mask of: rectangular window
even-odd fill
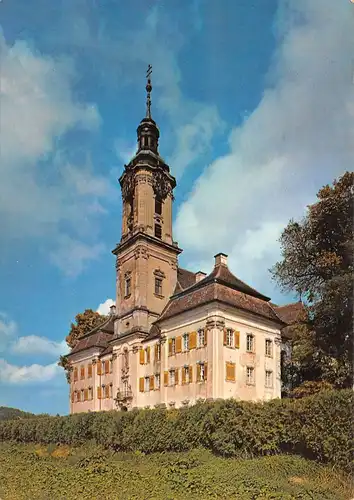
[[[155,237],[159,238],[160,240],[162,237],[162,229],[161,225],[156,223],[155,226],[154,231]]]
[[[85,377],[85,369],[84,365],[81,365],[80,370],[80,378],[82,381]]]
[[[199,329],[198,332],[198,341],[197,346],[199,347],[203,347],[205,344],[205,336],[204,329]]]
[[[234,347],[234,333],[232,329],[227,329],[227,346],[230,347]]]
[[[175,371],[174,369],[169,371],[169,384],[170,386],[174,386],[176,382]]]
[[[144,388],[145,392],[148,392],[150,389],[150,379],[147,375],[147,377],[145,377],[144,382]]]
[[[270,339],[266,339],[265,342],[265,355],[268,357],[272,357],[272,341]]]
[[[112,382],[109,386],[109,397],[112,398],[113,396],[113,387]]]
[[[177,339],[173,338],[171,340],[171,354],[174,355],[175,355],[176,351],[176,340]]]
[[[162,215],[162,201],[160,199],[156,198],[155,199],[155,214],[160,215]]]
[[[268,388],[272,388],[273,386],[273,372],[271,371],[266,370],[265,375],[265,386]]]
[[[246,348],[248,352],[254,352],[254,336],[251,334],[247,334]]]
[[[74,369],[74,381],[75,383],[78,379],[78,369],[76,366]]]
[[[75,391],[74,394],[74,402],[77,402],[75,403],[79,402],[79,395],[78,391]]]
[[[189,334],[187,333],[183,335],[183,351],[185,352],[189,350]]]
[[[91,400],[93,399],[93,391],[92,387],[89,387],[88,390],[88,399]]]
[[[84,400],[84,389],[81,390],[80,401],[83,402]]]
[[[161,359],[161,344],[156,344],[155,347],[155,361],[160,361]]]
[[[201,382],[205,381],[206,380],[206,376],[205,363],[200,363],[199,366],[199,374],[198,381]]]
[[[88,378],[92,378],[92,364],[91,362],[88,366]]]
[[[189,377],[189,366],[185,366],[182,368],[183,372],[183,377],[182,382],[186,384],[188,384],[190,382]]]
[[[131,294],[131,278],[129,277],[125,279],[125,297],[129,297]]]
[[[150,347],[149,345],[146,349],[145,347],[145,362],[146,364],[150,363]]]
[[[156,373],[158,374],[155,374],[155,387],[156,389],[160,389],[160,373]]]
[[[247,367],[247,384],[250,385],[254,385],[255,381],[254,380],[254,368],[252,367]]]
[[[155,278],[155,294],[161,296],[162,296],[162,279],[160,278]]]

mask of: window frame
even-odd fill
[[[185,365],[181,368],[183,369],[184,377],[183,375],[185,385],[190,383],[189,376],[190,371],[190,367],[186,365]]]
[[[171,338],[171,355],[175,355],[176,353],[176,337],[172,337],[174,338]]]
[[[255,338],[254,334],[250,333],[247,333],[246,336],[246,351],[250,353],[254,353],[255,351]],[[251,348],[249,348],[249,339],[251,342]]]
[[[206,363],[202,362],[200,363],[199,364],[200,367],[199,372],[199,378],[198,382],[205,382],[205,364]]]
[[[268,357],[272,358],[273,356],[273,341],[270,339],[265,339],[265,356]],[[270,350],[268,353],[267,350],[267,346],[270,346]]]
[[[155,345],[157,346],[156,349],[156,355],[157,353],[156,360],[157,362],[161,361],[161,345],[162,344],[158,343]]]
[[[176,369],[174,368],[169,370],[169,386],[175,386],[176,384]]]
[[[154,226],[154,236],[159,239],[162,239],[162,225],[159,223],[155,223]]]
[[[182,352],[188,352],[190,350],[189,347],[189,333],[184,333],[183,336],[183,348]]]
[[[154,213],[161,216],[162,214],[163,201],[160,198],[156,197],[155,196],[155,200]]]
[[[265,387],[269,389],[272,389],[273,387],[273,371],[271,370],[265,370]],[[269,384],[268,375],[270,376],[270,382]]]
[[[163,279],[155,276],[154,291],[155,295],[162,297],[163,295]]]
[[[197,332],[197,348],[204,347],[205,345],[205,331],[203,328],[199,328]],[[202,343],[201,341],[202,338]]]
[[[255,384],[255,371],[254,367],[248,366],[246,368],[246,384],[252,386],[256,385]],[[249,375],[250,373],[251,375],[251,376]]]
[[[234,348],[235,344],[235,339],[234,330],[230,328],[227,328],[226,339],[226,345],[227,347]]]
[[[125,276],[124,287],[124,298],[127,298],[131,296],[131,276],[127,276],[126,278]]]
[[[149,392],[150,390],[150,377],[148,376],[144,376],[144,392]]]
[[[154,386],[156,390],[159,390],[161,387],[161,377],[160,373],[155,373],[154,380]]]

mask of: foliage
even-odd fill
[[[77,498],[132,499],[176,500],[210,498],[249,500],[268,500],[272,499],[287,500],[320,498],[324,500],[346,500],[353,497],[349,481],[340,474],[325,467],[296,456],[285,455],[281,456],[261,457],[254,459],[227,459],[213,456],[210,452],[198,449],[183,453],[168,453],[146,456],[141,453],[113,453],[98,447],[87,446],[78,448],[57,447],[53,450],[42,446],[0,444],[0,494],[3,499],[23,500],[49,498],[61,500],[64,496],[68,500]]]
[[[27,412],[14,408],[0,406],[0,420],[6,420],[22,418],[27,418],[34,417],[35,415],[31,413]]]
[[[352,285],[354,276],[353,269],[353,223],[354,173],[346,172],[339,180],[322,188],[317,195],[317,202],[309,206],[306,217],[300,222],[290,221],[281,236],[282,261],[277,263],[272,270],[273,277],[284,291],[297,293],[306,301],[307,307],[306,329],[302,328],[295,338],[295,361],[292,367],[299,368],[297,384],[307,380],[325,380],[339,388],[351,387],[353,383],[353,294]]]
[[[349,468],[351,463],[352,442],[351,421],[353,406],[353,391],[349,390],[323,392],[307,398],[297,399],[276,399],[263,403],[229,400],[224,400],[213,402],[200,402],[191,407],[178,410],[134,410],[130,412],[98,412],[76,414],[64,417],[45,417],[16,421],[0,422],[0,441],[34,442],[46,444],[79,445],[90,442],[118,451],[148,453],[185,451],[200,447],[211,450],[215,454],[227,457],[252,457],[262,455],[273,455],[283,453],[297,453],[306,458],[312,458],[325,463],[329,462],[339,467]]]
[[[325,381],[306,381],[300,385],[296,387],[291,391],[290,396],[297,399],[310,396],[318,393],[324,391],[328,391],[333,389],[333,386],[329,383]]]
[[[76,315],[75,319],[76,325],[75,323],[71,323],[70,331],[66,338],[66,342],[69,348],[73,348],[77,343],[82,336],[88,333],[93,329],[103,323],[107,320],[107,316],[102,315],[96,312],[91,309],[87,309],[82,313]],[[70,383],[70,376],[72,369],[67,355],[61,355],[58,362],[58,366],[62,367],[65,371],[67,382]]]
[[[91,309],[87,309],[82,313],[76,315],[75,319],[76,325],[75,323],[71,323],[70,331],[66,338],[67,345],[71,348],[75,346],[80,338],[84,335],[88,333],[94,328],[106,321],[107,317],[100,314],[96,312]]]

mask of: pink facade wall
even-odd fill
[[[197,310],[187,312],[180,316],[166,321],[162,328],[161,361],[156,361],[154,346],[159,340],[155,339],[148,343],[143,343],[141,338],[132,338],[128,341],[118,340],[113,347],[113,353],[102,359],[112,359],[112,373],[97,375],[97,364],[93,368],[93,375],[91,379],[80,380],[80,364],[87,364],[98,357],[98,352],[92,352],[84,358],[79,352],[73,360],[73,366],[78,366],[79,380],[71,383],[71,391],[84,389],[90,385],[94,388],[92,401],[88,401],[70,404],[72,413],[88,411],[96,411],[117,409],[115,398],[118,390],[123,390],[124,380],[131,390],[132,398],[123,404],[129,409],[135,407],[152,407],[163,404],[167,407],[180,407],[186,404],[193,404],[200,398],[204,399],[233,398],[244,400],[265,400],[281,396],[280,365],[280,331],[277,326],[260,318],[253,317],[225,308],[210,308],[202,307]],[[207,327],[207,346],[194,349],[169,356],[168,346],[169,339]],[[224,347],[224,328],[230,328],[240,332],[240,348]],[[140,378],[154,375],[160,372],[160,389],[147,387],[142,393],[139,386]],[[179,369],[179,380],[177,385],[165,387],[164,382],[164,373],[172,368]],[[193,383],[182,385],[182,369],[184,365],[191,365],[193,370]],[[196,382],[197,363],[207,362],[207,379],[203,382]],[[97,398],[97,386],[112,384],[112,397],[105,398],[102,390],[102,399]],[[235,382],[226,381],[226,361],[235,363]],[[255,341],[255,353],[248,353],[246,349],[246,333],[253,333]],[[150,346],[150,363],[140,364],[140,349]],[[247,385],[247,367],[254,368],[255,384]],[[273,386],[267,389],[265,377],[266,370],[273,372]],[[267,357],[265,351],[265,339],[272,340],[272,357]],[[129,367],[125,366],[124,350],[128,350]]]

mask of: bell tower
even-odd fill
[[[151,66],[149,65],[147,73],[146,98],[146,114],[137,128],[137,152],[128,164],[124,166],[124,171],[119,179],[122,195],[122,230],[121,239],[113,253],[116,257],[116,302],[118,319],[115,323],[115,333],[116,337],[135,335],[143,337],[148,333],[152,323],[158,318],[175,288],[177,277],[177,257],[181,250],[173,240],[172,229],[172,216],[173,190],[176,185],[176,180],[170,173],[170,168],[159,154],[159,130],[151,115]]]

